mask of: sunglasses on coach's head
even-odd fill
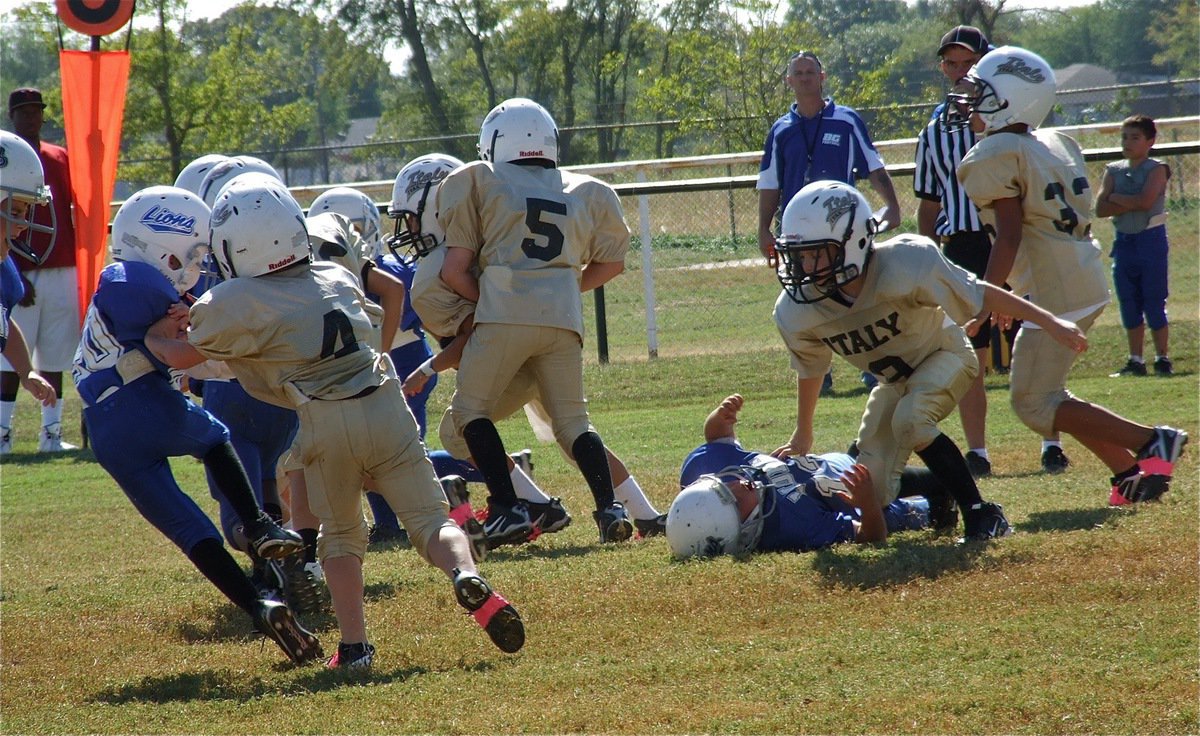
[[[801,51],[792,55],[789,59],[789,63],[797,59],[810,59],[816,62],[818,66],[818,68],[823,69],[822,63],[819,57],[815,53],[808,51]]]

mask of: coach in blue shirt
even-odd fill
[[[773,123],[766,140],[757,185],[759,192],[759,245],[761,253],[770,260],[774,245],[773,222],[777,214],[796,192],[809,182],[819,180],[834,180],[854,185],[858,179],[867,178],[886,205],[884,220],[893,227],[900,223],[900,209],[892,182],[861,118],[852,108],[836,105],[831,98],[823,97],[824,70],[816,54],[805,51],[793,55],[789,60],[785,81],[795,94],[795,102],[786,114]]]

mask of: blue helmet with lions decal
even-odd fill
[[[779,261],[777,276],[785,290],[796,303],[814,303],[830,297],[846,284],[865,273],[878,227],[866,198],[853,186],[838,181],[816,181],[804,186],[786,205],[781,220],[781,233],[775,245]]]
[[[134,193],[124,202],[113,219],[110,252],[114,259],[146,263],[158,269],[181,295],[200,281],[202,263],[209,250],[210,209],[198,196],[183,188],[172,186],[153,186]]]
[[[523,98],[512,98],[500,103],[489,112],[482,125],[478,145],[479,157],[485,161],[500,163],[542,159],[557,165],[559,136],[556,123],[544,107],[531,99]]]

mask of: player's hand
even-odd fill
[[[807,455],[810,450],[812,445],[812,434],[811,429],[802,432],[800,428],[797,428],[788,443],[779,447],[770,454],[779,459],[784,459],[791,456]]]
[[[45,406],[50,407],[54,407],[57,403],[57,397],[54,388],[40,375],[34,371],[30,371],[27,375],[21,378],[20,383],[34,398]]]
[[[185,323],[185,327],[190,321],[190,309],[182,302],[176,302],[168,307],[167,315]]]
[[[978,332],[991,316],[991,311],[984,309],[962,326],[968,337],[975,337]]]
[[[866,466],[856,463],[842,475],[842,480],[847,488],[847,492],[843,500],[855,507],[860,509],[879,504],[876,493],[874,484],[869,471]]]
[[[186,336],[186,327],[187,325],[186,314],[182,319],[168,311],[168,313],[147,328],[146,335],[169,340],[184,339]]]
[[[902,217],[898,205],[894,208],[890,207],[885,208],[883,213],[878,220],[879,226],[877,234],[884,233],[899,227]]]
[[[34,305],[35,301],[36,293],[34,286],[22,272],[21,278],[25,291],[23,298],[18,303],[19,306],[28,307]]]
[[[1086,336],[1080,328],[1073,322],[1055,317],[1052,324],[1051,336],[1061,344],[1075,352],[1080,353],[1086,351],[1088,347],[1088,341]]]
[[[405,380],[402,387],[404,395],[410,398],[420,393],[430,378],[419,370],[414,370]]]

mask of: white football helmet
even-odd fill
[[[281,178],[275,169],[269,164],[261,159],[250,156],[236,156],[213,165],[202,181],[197,193],[209,207],[215,209],[215,202],[223,186],[239,175],[256,172],[266,174],[281,182]]]
[[[532,159],[547,159],[557,166],[558,160],[558,131],[555,121],[541,105],[527,98],[512,98],[500,103],[487,114],[482,125],[478,147],[481,160],[498,163]]]
[[[762,507],[765,494],[772,486],[766,476],[759,470],[748,466],[736,466],[722,470],[719,474],[704,475],[683,489],[675,499],[668,512],[665,532],[673,554],[677,559],[718,556],[724,554],[739,554],[753,550],[761,537],[763,524]],[[757,497],[757,505],[744,521],[740,517],[737,498],[728,483],[745,483]]]
[[[948,95],[942,114],[943,125],[953,128],[968,124],[972,113],[977,113],[984,122],[984,131],[989,132],[1022,122],[1032,129],[1040,125],[1053,106],[1056,94],[1056,78],[1050,65],[1036,53],[1014,46],[1003,46],[988,53],[979,60]]]
[[[785,291],[796,303],[814,303],[830,297],[842,286],[865,272],[878,226],[864,196],[853,186],[837,181],[817,181],[806,185],[786,205],[781,220],[781,234],[776,244],[779,261],[777,276]],[[824,255],[823,264],[816,261]]]
[[[209,171],[216,165],[230,159],[230,157],[220,154],[206,154],[197,158],[188,164],[181,170],[174,183],[175,187],[181,188],[198,195],[202,184]]]
[[[53,235],[55,229],[54,208],[50,206],[51,194],[45,183],[43,169],[39,156],[28,143],[15,134],[7,131],[0,131],[0,215],[6,223],[5,233],[13,250],[34,263],[40,263],[45,256],[38,258],[31,246],[33,232],[39,232]],[[51,225],[34,223],[36,207],[46,205],[51,215]],[[23,214],[17,215],[15,206],[18,201],[28,205]]]
[[[354,188],[339,186],[325,191],[314,200],[310,206],[308,213],[310,217],[327,212],[340,214],[349,219],[363,238],[372,247],[372,258],[382,254],[382,222],[378,207],[366,194]]]
[[[437,221],[437,194],[441,183],[449,173],[464,164],[457,158],[443,154],[430,154],[416,158],[404,166],[395,179],[388,215],[395,220],[393,236],[388,240],[388,247],[399,260],[404,258],[403,251],[409,250],[413,258],[424,257],[444,241],[445,233]],[[408,229],[407,218],[411,214],[418,222],[418,232],[412,232]]]
[[[113,220],[110,251],[114,259],[146,263],[158,269],[172,284],[181,295],[199,281],[202,263],[209,250],[208,238],[211,213],[207,205],[196,195],[182,188],[171,186],[153,186],[136,192],[124,202]]]
[[[309,240],[302,208],[282,183],[264,176],[244,176],[236,178],[222,189],[212,213],[210,242],[214,257],[224,278],[253,277],[274,272],[302,261],[310,261]]]

